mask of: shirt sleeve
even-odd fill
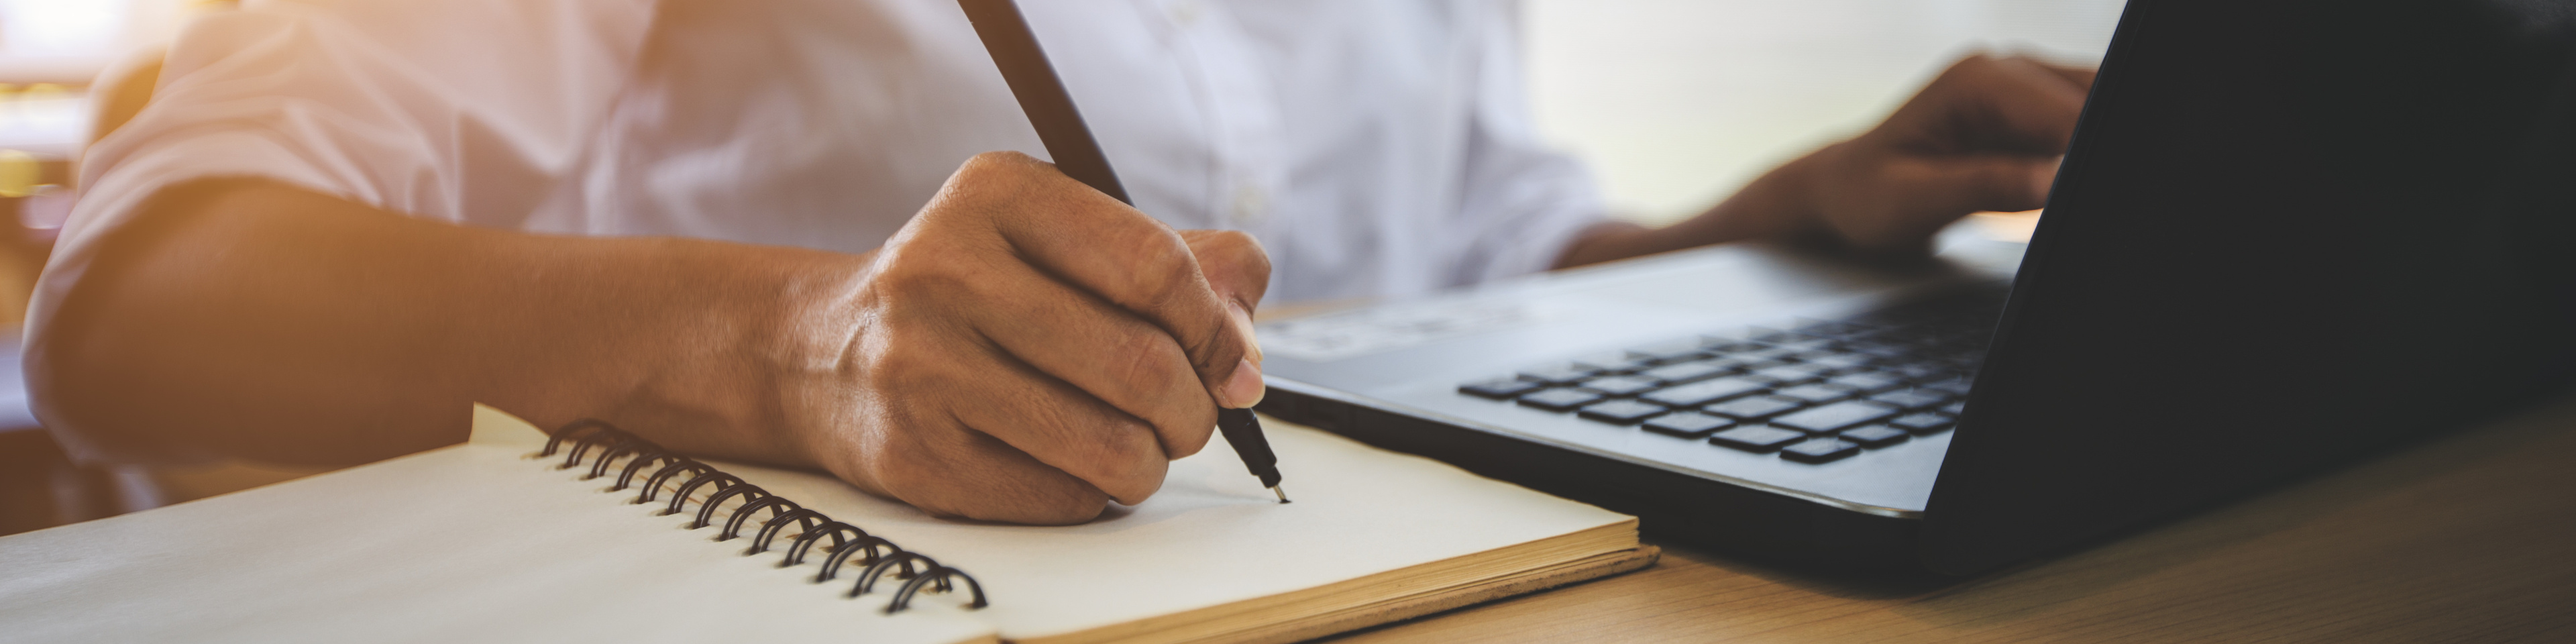
[[[510,221],[537,207],[575,163],[633,70],[654,14],[651,0],[360,0],[289,2],[280,0],[207,15],[189,26],[171,46],[152,100],[133,119],[84,152],[78,203],[63,227],[29,309],[27,372],[41,394],[44,373],[43,338],[63,300],[76,289],[100,246],[158,191],[177,184],[214,177],[260,177],[416,216],[452,221]],[[62,423],[38,396],[34,408],[75,456],[94,461],[179,460],[147,446],[112,445]]]
[[[1464,233],[1449,238],[1462,245],[1453,251],[1451,283],[1468,284],[1548,270],[1580,232],[1606,219],[1592,176],[1582,163],[1543,144],[1529,110],[1521,56],[1519,9],[1515,3],[1496,3],[1500,10],[1491,12],[1477,33],[1476,96],[1465,138],[1467,148],[1460,206],[1452,229]]]

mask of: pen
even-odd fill
[[[1132,203],[1013,0],[958,0],[1057,167],[1067,175],[1132,207]],[[1274,455],[1251,409],[1219,409],[1218,428],[1249,469],[1283,503],[1289,503],[1279,485],[1281,480]]]

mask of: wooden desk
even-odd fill
[[[2305,642],[2576,641],[2576,396],[2525,413],[2413,447],[2076,554],[1948,586],[1907,579],[1837,579],[1770,568],[1668,545],[1662,564],[1644,571],[1342,636],[1336,644],[1395,642],[1743,642]]]

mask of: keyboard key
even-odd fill
[[[1875,392],[1884,391],[1901,385],[1903,381],[1891,375],[1875,372],[1865,372],[1849,373],[1829,378],[1828,383],[1849,388],[1861,392]]]
[[[1462,385],[1458,388],[1458,392],[1498,400],[1510,399],[1544,387],[1541,383],[1515,378],[1504,378]]]
[[[1931,413],[1916,413],[1899,417],[1889,421],[1887,425],[1916,434],[1929,434],[1948,429],[1954,425],[1955,421],[1953,417],[1945,414]]]
[[[1955,416],[1964,412],[1964,399],[1960,400],[1955,400],[1939,408],[1939,410],[1950,415]]]
[[[1581,384],[1583,389],[1611,396],[1626,396],[1656,389],[1660,383],[1647,379],[1628,376],[1609,376],[1592,379]]]
[[[1767,452],[1777,449],[1786,444],[1803,439],[1805,435],[1800,432],[1765,426],[1741,426],[1712,434],[1709,441],[1714,444],[1757,452]]]
[[[1714,355],[1720,355],[1739,352],[1759,350],[1765,347],[1761,344],[1740,341],[1731,337],[1717,336],[1702,336],[1701,341],[1705,351]]]
[[[1802,352],[1831,349],[1835,346],[1835,342],[1829,339],[1800,336],[1791,336],[1770,342],[1771,346]]]
[[[1729,369],[1722,366],[1705,362],[1682,362],[1653,368],[1638,372],[1636,375],[1657,380],[1667,384],[1681,384],[1704,379],[1728,373]]]
[[[1734,425],[1735,421],[1721,417],[1686,411],[1653,418],[1644,422],[1642,426],[1646,430],[1663,434],[1692,438],[1704,437],[1714,432]]]
[[[1823,337],[1843,337],[1871,331],[1875,328],[1865,324],[1851,321],[1818,321],[1805,324],[1799,327],[1794,331],[1807,335]]]
[[[1754,396],[1736,399],[1706,406],[1701,410],[1707,413],[1730,417],[1742,420],[1755,420],[1801,408],[1803,404],[1798,402],[1765,396]]]
[[[1729,352],[1726,357],[1738,358],[1749,361],[1762,361],[1777,360],[1796,353],[1795,350],[1772,347],[1765,347],[1760,349]]]
[[[1869,396],[1869,400],[1908,409],[1918,409],[1934,406],[1950,401],[1953,397],[1935,392],[1920,390],[1896,390]]]
[[[1633,358],[1622,355],[1607,355],[1575,360],[1573,366],[1605,374],[1621,374],[1652,366],[1651,361]]]
[[[1822,463],[1850,456],[1858,452],[1859,445],[1851,442],[1830,438],[1816,438],[1783,448],[1781,454],[1783,459],[1811,463]]]
[[[1644,419],[1664,414],[1668,411],[1665,407],[1633,400],[1617,399],[1585,406],[1578,411],[1578,416],[1587,419],[1623,425],[1636,423]]]
[[[1701,361],[1700,364],[1708,364],[1732,371],[1750,371],[1786,365],[1791,363],[1774,360],[1752,359],[1736,356],[1722,356]]]
[[[1929,390],[1957,395],[1964,395],[1968,393],[1970,388],[1970,382],[1964,378],[1950,378],[1935,381],[1917,384],[1916,388]]]
[[[1793,353],[1790,357],[1802,363],[1817,367],[1823,371],[1823,375],[1838,373],[1841,369],[1821,364],[1816,364],[1815,360],[1856,355],[1827,349],[1818,349]]]
[[[1780,385],[1797,384],[1814,380],[1833,371],[1828,367],[1805,364],[1790,364],[1757,370],[1747,374],[1755,377],[1768,380]]]
[[[1519,378],[1553,386],[1575,384],[1595,375],[1597,371],[1587,368],[1567,365],[1548,368],[1525,370],[1517,373]]]
[[[1665,363],[1692,360],[1705,356],[1705,349],[1699,340],[1692,339],[1627,349],[1625,353],[1628,357],[1659,363]]]
[[[1664,389],[1643,395],[1641,399],[1674,407],[1694,407],[1730,398],[1761,392],[1767,387],[1760,383],[1733,377],[1723,377]]]
[[[1521,405],[1562,412],[1599,401],[1605,398],[1599,394],[1579,389],[1559,388],[1552,388],[1520,396],[1518,401]]]
[[[1805,360],[1807,364],[1819,365],[1839,370],[1849,370],[1867,366],[1872,360],[1864,355],[1845,353],[1834,353]]]
[[[1853,392],[1849,389],[1818,383],[1782,388],[1772,393],[1776,396],[1794,399],[1814,404],[1830,402],[1851,396]]]
[[[1846,429],[1837,434],[1841,438],[1872,449],[1896,444],[1908,440],[1911,435],[1907,431],[1885,425],[1872,424]]]
[[[1915,351],[1903,346],[1888,344],[1866,344],[1848,346],[1844,349],[1848,352],[1865,355],[1884,360],[1909,358]]]
[[[1879,404],[1857,401],[1846,401],[1808,409],[1770,419],[1773,425],[1815,433],[1829,432],[1860,424],[1881,420],[1897,413],[1897,409]]]

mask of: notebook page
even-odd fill
[[[1138,507],[1114,507],[1104,518],[1084,525],[1055,527],[1001,525],[934,518],[899,503],[868,496],[828,476],[731,464],[719,466],[755,484],[965,571],[982,583],[993,605],[973,614],[998,626],[1006,640],[1057,635],[1288,592],[1629,521],[1631,517],[1467,473],[1444,463],[1378,449],[1311,428],[1266,420],[1292,504],[1281,504],[1251,476],[1220,435],[1200,453],[1173,463],[1163,489]]]
[[[684,516],[653,516],[654,510],[599,491],[605,481],[574,482],[575,473],[522,459],[526,445],[480,443],[456,446],[221,497],[0,539],[0,641],[211,642],[763,641],[861,641],[892,644],[939,644],[990,639],[991,627],[964,617],[942,597],[915,602],[920,609],[890,617],[879,614],[886,592],[853,601],[839,598],[846,584],[803,584],[812,566],[780,571],[765,557],[735,557],[742,542],[710,543],[711,530],[683,531]]]

